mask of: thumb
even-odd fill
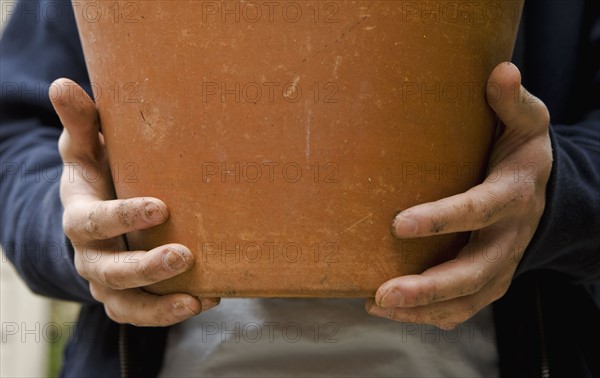
[[[549,124],[549,114],[546,106],[542,101],[528,92],[521,84],[521,73],[513,63],[505,62],[498,65],[491,74],[486,87],[486,95],[488,103],[495,112],[506,128],[505,133],[515,133],[521,136],[525,137],[542,132],[546,132]]]
[[[61,78],[53,82],[49,90],[49,96],[55,110],[59,117],[64,129],[59,141],[59,150],[64,162],[80,162],[87,163],[100,161],[103,151],[102,145],[99,134],[99,123],[98,114],[94,102],[82,88],[72,80]]]

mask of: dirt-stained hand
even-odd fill
[[[187,247],[177,244],[164,245],[149,251],[127,251],[123,234],[159,225],[168,219],[168,209],[163,202],[155,198],[136,198],[116,200],[102,135],[99,131],[99,117],[94,103],[81,87],[67,79],[57,79],[50,88],[50,98],[64,128],[59,141],[59,150],[65,165],[61,179],[60,194],[64,208],[63,227],[75,250],[75,266],[80,275],[89,281],[91,295],[104,305],[107,316],[119,323],[129,323],[141,326],[167,326],[184,320],[218,304],[219,298],[197,298],[186,294],[154,295],[144,291],[141,287],[170,278],[190,269],[194,263],[194,257]]]
[[[504,130],[493,149],[486,180],[468,191],[436,202],[422,204],[403,211],[396,218],[393,226],[398,238],[413,238],[429,236],[434,234],[473,231],[469,244],[459,252],[455,259],[433,267],[420,274],[394,278],[381,285],[374,299],[367,300],[366,307],[370,314],[401,321],[432,324],[444,329],[450,329],[467,320],[482,308],[503,296],[507,291],[525,249],[533,237],[545,207],[545,192],[552,165],[552,157],[549,133],[549,112],[540,100],[528,93],[522,85],[520,71],[510,63],[502,63],[493,70],[486,89],[488,102],[503,124]]]

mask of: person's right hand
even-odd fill
[[[67,79],[57,79],[50,88],[50,99],[64,127],[59,143],[59,149],[64,165],[60,188],[61,201],[64,207],[63,224],[64,232],[71,241],[75,250],[74,261],[78,273],[88,281],[92,297],[102,303],[108,316],[117,323],[129,323],[141,326],[167,326],[184,320],[218,304],[219,298],[197,298],[187,294],[154,295],[144,291],[141,287],[173,277],[191,268],[194,263],[194,256],[185,246],[177,244],[164,245],[148,251],[127,251],[123,233],[154,227],[168,220],[168,211],[166,205],[156,198],[136,198],[116,200],[102,135],[99,131],[99,119],[93,100],[75,83]]]

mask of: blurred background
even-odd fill
[[[62,350],[72,333],[79,308],[78,304],[52,300],[33,294],[24,284],[1,250],[0,272],[0,377],[58,377],[62,356]],[[16,0],[0,0],[0,38],[11,13],[11,9],[15,6]]]
[[[2,261],[0,265],[0,320],[1,324],[0,363],[0,377],[57,377],[59,373],[62,359],[62,349],[72,334],[79,308],[78,304],[52,300],[33,294],[23,283],[6,257],[2,254]]]

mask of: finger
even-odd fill
[[[517,237],[508,231],[488,230],[490,238],[481,238],[477,240],[473,240],[460,251],[456,258],[426,270],[421,274],[403,276],[391,279],[380,286],[375,295],[375,300],[378,306],[386,308],[403,307],[416,307],[470,295],[478,292],[496,277],[498,272],[513,271],[515,267],[505,268],[512,263],[516,266],[509,253],[508,246],[513,244]],[[489,239],[498,241],[494,243],[488,241]]]
[[[49,90],[49,97],[65,129],[63,134],[59,142],[59,150],[64,162],[81,162],[86,163],[97,162],[103,151],[99,137],[99,127],[98,114],[93,101],[81,87],[74,82],[68,79],[61,78],[52,83]]]
[[[519,195],[514,189],[514,182],[499,182],[496,177],[510,178],[514,176],[494,170],[493,179],[473,188],[467,192],[432,203],[423,204],[404,211],[396,216],[393,227],[398,237],[419,237],[442,233],[449,233],[481,229],[499,220],[517,206],[520,206]],[[506,127],[503,137],[504,143],[497,143],[491,158],[493,168],[496,164],[492,161],[502,161],[518,145],[534,132],[547,130],[549,119],[548,111],[543,102],[528,93],[521,85],[521,74],[513,63],[502,63],[496,67],[490,76],[487,89],[488,102],[496,112]],[[528,166],[537,167],[531,160],[527,159]],[[507,164],[514,164],[514,159],[510,159]]]
[[[157,198],[143,197],[120,200],[101,201],[89,196],[79,195],[65,197],[63,201],[65,209],[63,219],[63,227],[66,235],[72,240],[78,241],[89,240],[101,240],[119,236],[134,231],[149,228],[165,222],[169,215],[166,205]]]
[[[489,104],[496,113],[506,128],[505,132],[511,132],[516,131],[525,135],[530,131],[547,128],[549,121],[549,114],[547,108],[542,101],[528,92],[521,84],[521,75],[517,67],[511,63],[505,62],[497,66],[493,71],[488,81],[487,88],[487,99]]]
[[[486,182],[474,187],[466,192],[429,203],[421,204],[408,209],[398,214],[395,218],[393,224],[393,229],[396,235],[401,238],[411,238],[458,232],[477,230],[493,224],[502,218],[519,204],[510,185],[499,182],[490,183]]]
[[[171,278],[192,268],[194,264],[194,256],[185,246],[177,244],[169,244],[155,248],[147,252],[141,251],[125,251],[121,252],[107,251],[100,251],[95,248],[103,243],[90,243],[84,246],[79,246],[75,262],[78,273],[88,280],[110,288],[120,290],[145,286]]]
[[[94,289],[95,298],[103,302],[108,316],[114,321],[120,323],[130,323],[139,326],[168,326],[182,321],[214,307],[219,304],[219,298],[207,298],[199,299],[189,295],[180,293],[160,296],[147,293],[140,289],[132,289],[120,291],[99,287]]]
[[[508,289],[512,276],[512,272],[507,271],[499,275],[480,290],[472,295],[464,296],[445,301],[437,302],[426,305],[414,307],[385,308],[378,306],[375,300],[369,298],[365,303],[365,308],[369,314],[386,318],[402,322],[409,322],[423,324],[431,324],[443,329],[448,330],[452,329],[468,320],[479,311],[504,295]]]
[[[431,324],[445,330],[450,330],[463,323],[468,320],[487,305],[486,301],[482,300],[486,293],[477,293],[476,295],[454,299],[448,301],[435,303],[424,306],[405,308],[384,308],[377,306],[376,302],[372,299],[367,300],[365,304],[365,309],[369,314],[401,322],[406,322],[422,324]]]

